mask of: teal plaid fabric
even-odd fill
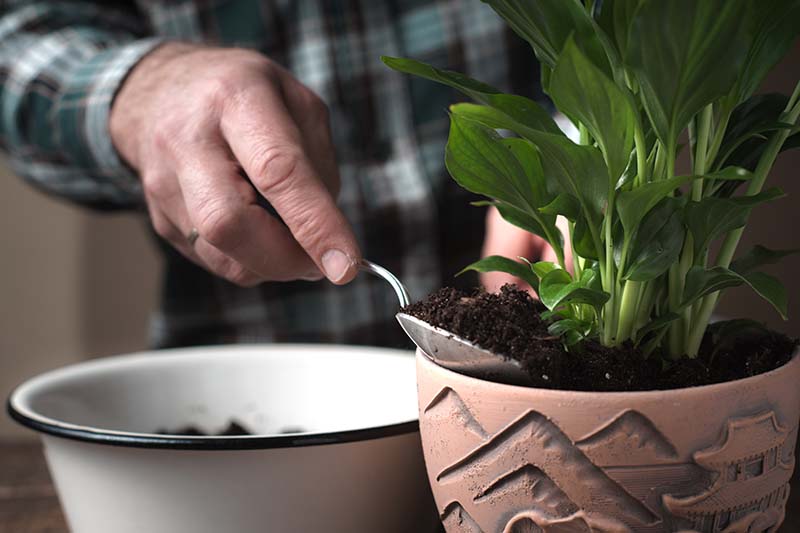
[[[143,200],[137,179],[120,160],[108,136],[108,114],[115,92],[135,63],[163,40],[179,40],[256,49],[285,66],[328,103],[343,183],[339,204],[353,226],[365,256],[395,271],[408,286],[414,300],[444,284],[454,284],[453,274],[478,257],[483,235],[483,210],[467,205],[473,198],[455,186],[447,176],[442,156],[449,126],[445,108],[459,97],[452,90],[390,71],[378,60],[381,55],[408,56],[466,73],[508,91],[536,96],[537,69],[531,52],[480,0],[139,0],[135,2],[41,1],[1,1],[0,27],[0,140],[17,173],[41,190],[101,209],[141,209]],[[152,321],[153,344],[164,347],[207,343],[277,341],[402,345],[403,336],[393,319],[398,306],[391,291],[379,281],[363,275],[344,288],[321,282],[266,283],[252,289],[238,288],[192,265],[162,242],[166,263],[161,307]],[[474,277],[460,282],[474,285]]]

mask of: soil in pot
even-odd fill
[[[684,358],[667,362],[656,356],[646,357],[631,343],[612,349],[593,341],[586,342],[580,351],[566,351],[559,339],[548,332],[548,323],[539,316],[546,308],[527,293],[508,284],[497,293],[488,293],[480,289],[468,292],[452,288],[444,288],[405,308],[404,312],[462,337],[486,349],[520,361],[533,380],[532,386],[553,389],[587,391],[629,391],[660,390],[718,383],[748,377],[772,370],[788,362],[798,343],[795,339],[742,322],[734,342],[715,346],[717,327],[712,325],[706,335],[697,358]]]

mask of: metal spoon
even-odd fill
[[[517,361],[486,350],[459,336],[400,311],[396,317],[401,326],[412,341],[427,357],[437,364],[451,370],[480,379],[500,380],[507,383],[522,384],[530,383],[530,377]],[[408,292],[398,278],[388,270],[363,258],[358,264],[359,270],[372,274],[385,280],[394,290],[402,309],[410,303]]]

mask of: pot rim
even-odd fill
[[[152,357],[152,352],[141,352],[132,354],[120,355],[69,365],[34,376],[13,389],[6,401],[6,409],[9,416],[20,424],[42,434],[95,444],[134,448],[206,451],[257,450],[328,445],[365,441],[419,432],[419,423],[417,418],[390,424],[350,430],[288,434],[224,436],[196,436],[164,435],[113,430],[60,421],[37,413],[23,404],[20,396],[35,384],[64,372],[74,371],[78,367],[86,369],[109,367],[119,364],[132,363],[144,357]],[[358,351],[371,350],[394,351],[399,355],[405,351],[384,348],[359,346],[281,343],[281,348],[322,350],[334,348]],[[212,348],[218,349],[223,346],[201,346],[197,347],[158,350],[164,354],[181,357]],[[258,344],[225,346],[229,349],[246,351],[259,346]],[[275,348],[275,344],[261,345]]]
[[[550,394],[554,396],[568,396],[572,398],[587,398],[601,395],[606,398],[615,397],[633,399],[640,398],[642,399],[690,391],[694,393],[701,394],[708,392],[713,388],[730,387],[746,387],[761,380],[766,379],[779,373],[790,371],[795,366],[800,365],[800,347],[798,347],[789,361],[782,365],[772,370],[744,378],[705,385],[666,389],[656,389],[641,391],[584,391],[540,388],[496,382],[473,377],[446,368],[440,365],[418,347],[417,354],[418,364],[430,364],[439,372],[447,376],[449,380],[455,379],[470,383],[481,382],[487,382],[499,386],[522,390],[535,391],[539,394]]]

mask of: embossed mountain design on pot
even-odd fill
[[[552,517],[562,517],[576,513],[580,509],[544,472],[532,465],[528,464],[503,476],[477,494],[474,499],[476,503],[489,500],[493,498],[502,497],[508,501],[518,498],[520,502],[521,508],[533,508],[542,510],[545,515]]]
[[[457,531],[465,533],[483,533],[482,529],[462,506],[457,502],[451,502],[445,509],[441,516],[442,523],[448,531]]]
[[[491,486],[498,490],[504,486],[500,481],[515,472],[525,472],[524,467],[529,466],[541,473],[541,479],[546,479],[578,508],[590,514],[604,512],[608,517],[616,521],[649,524],[657,522],[660,518],[640,501],[632,496],[598,467],[549,419],[535,410],[529,410],[467,455],[441,471],[436,480],[443,484],[456,483],[466,483],[480,488],[473,492],[475,499],[491,499]],[[557,515],[559,511],[555,508],[546,509],[542,506],[541,510],[550,515]],[[569,482],[577,477],[583,481],[580,485]],[[554,503],[563,499],[546,500]],[[533,506],[529,501],[526,510]]]
[[[430,401],[424,412],[425,416],[435,422],[440,420],[451,421],[456,421],[458,425],[468,430],[473,433],[481,439],[487,438],[487,434],[483,427],[477,420],[458,394],[451,387],[445,387]]]
[[[589,435],[577,441],[576,444],[596,466],[635,466],[677,462],[678,455],[674,446],[655,426],[647,417],[634,410],[626,410],[605,425]]]
[[[442,469],[451,461],[453,456],[458,457],[463,455],[476,448],[488,438],[488,434],[459,395],[449,387],[444,387],[434,396],[425,408],[420,419],[420,427],[458,427],[459,439],[433,439],[427,443],[425,452],[426,463],[434,472]]]

